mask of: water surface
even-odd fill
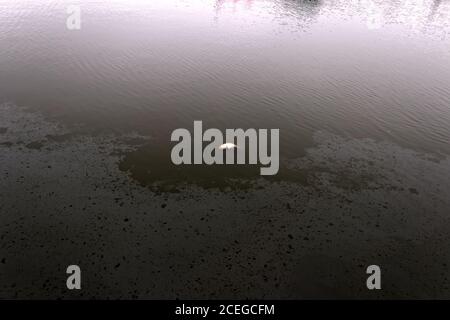
[[[73,122],[111,131],[134,130],[154,137],[161,144],[167,143],[171,131],[180,127],[191,128],[194,120],[203,120],[205,127],[230,128],[281,128],[282,154],[291,157],[302,155],[305,147],[311,145],[311,135],[318,130],[327,130],[347,137],[367,137],[393,141],[410,148],[449,154],[450,120],[450,17],[448,1],[368,1],[218,0],[88,1],[49,1],[1,0],[0,5],[0,96],[2,100],[32,107],[60,120]],[[69,4],[79,4],[82,11],[82,29],[77,31],[66,30],[66,9]]]
[[[223,298],[450,298],[450,225],[449,221],[450,155],[450,1],[418,1],[170,0],[133,0],[52,1],[0,0],[0,298]],[[172,166],[170,159],[170,132],[181,127],[191,129],[195,120],[202,120],[205,128],[280,128],[282,166],[278,175],[269,179],[248,179],[259,175],[259,168],[240,166]],[[383,290],[376,292],[365,289],[365,266],[378,263],[383,269]],[[65,290],[67,265],[79,262],[83,271],[83,290],[76,292]],[[66,29],[67,5],[80,4],[83,26],[78,32]]]

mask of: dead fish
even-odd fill
[[[220,144],[219,149],[223,150],[225,149],[229,149],[238,148],[238,146],[232,143],[226,143],[221,145]]]

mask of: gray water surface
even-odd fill
[[[424,0],[411,1],[177,0],[140,0],[52,1],[0,0],[0,298],[290,298],[450,298],[450,197],[450,1]],[[266,180],[245,166],[182,166],[175,170],[170,160],[170,133],[179,127],[192,130],[193,120],[202,120],[205,128],[280,128],[281,167],[279,174]],[[382,266],[382,291],[367,291],[365,268],[373,263]],[[83,291],[66,290],[66,267],[78,263],[83,273]],[[67,5],[81,6],[82,30],[73,31],[66,29]]]
[[[448,1],[298,1],[282,0],[212,1],[204,0],[182,1],[177,0],[129,1],[116,0],[78,1],[15,1],[1,0],[0,5],[0,96],[1,100],[32,107],[60,120],[81,123],[105,130],[135,130],[166,143],[173,130],[180,127],[191,128],[194,120],[203,120],[205,127],[230,128],[281,128],[282,152],[291,158],[303,154],[303,149],[311,144],[311,137],[316,130],[327,130],[347,137],[368,137],[395,142],[410,148],[448,154],[450,131],[450,5]],[[82,12],[82,28],[78,32],[66,29],[66,9],[69,4],[79,4]]]

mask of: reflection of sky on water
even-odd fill
[[[284,19],[296,20],[298,26],[306,27],[310,24],[322,18],[348,19],[360,20],[370,29],[378,29],[390,25],[399,24],[404,25],[416,31],[424,31],[428,29],[439,28],[441,32],[448,33],[450,28],[450,2],[443,0],[396,0],[392,1],[372,0],[352,0],[348,1],[340,0],[276,0],[272,1],[266,0],[216,0],[214,4],[215,19],[219,20],[221,16],[233,15],[247,15],[250,20],[256,12],[259,17],[277,19],[283,24],[289,24]]]
[[[99,15],[107,15],[115,12],[130,13],[135,17],[139,15],[144,19],[162,20],[177,16],[183,13],[188,16],[182,18],[203,21],[210,19],[216,22],[224,20],[228,23],[229,19],[237,21],[243,18],[251,23],[270,23],[276,20],[282,25],[306,28],[316,22],[330,23],[334,20],[350,20],[363,23],[370,29],[377,29],[393,25],[403,25],[414,31],[434,31],[446,36],[450,31],[450,0],[395,0],[391,1],[375,0],[211,0],[207,1],[199,0],[184,1],[180,0],[155,0],[150,2],[141,0],[130,1],[120,0],[110,0],[105,4],[82,0],[77,3],[83,8],[84,19],[93,18],[98,19]],[[0,25],[3,29],[8,26],[8,19],[16,19],[20,17],[30,23],[38,17],[44,15],[48,18],[58,18],[57,15],[65,16],[64,7],[73,3],[66,0],[61,2],[53,1],[41,5],[35,10],[36,5],[27,0],[0,0]],[[100,19],[109,19],[106,16]]]

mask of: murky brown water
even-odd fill
[[[0,0],[0,297],[224,298],[383,297],[449,298],[450,292],[449,216],[450,151],[450,1],[337,1],[249,0],[219,1],[144,0],[50,1]],[[207,128],[280,128],[281,173],[270,179],[255,179],[250,188],[243,179],[259,176],[259,170],[244,166],[184,167],[176,172],[170,160],[170,132],[181,127],[192,130],[193,120],[201,120]],[[364,266],[375,263],[382,265],[385,275],[382,293],[373,294],[364,288]],[[86,278],[84,292],[74,293],[65,290],[65,266],[80,262]],[[80,4],[83,27],[78,32],[66,29],[67,5]],[[161,188],[142,188],[158,181]]]
[[[310,146],[313,133],[318,130],[327,130],[347,137],[367,137],[392,141],[411,148],[449,154],[450,120],[450,8],[449,1],[291,1],[287,0],[207,1],[79,1],[82,12],[82,28],[78,31],[66,30],[66,8],[72,1],[15,1],[1,0],[0,5],[0,99],[44,111],[53,117],[112,131],[135,130],[155,138],[154,153],[167,142],[173,130],[180,127],[191,128],[194,120],[203,120],[205,127],[230,128],[281,128],[282,155],[294,157],[304,154],[304,148]]]

